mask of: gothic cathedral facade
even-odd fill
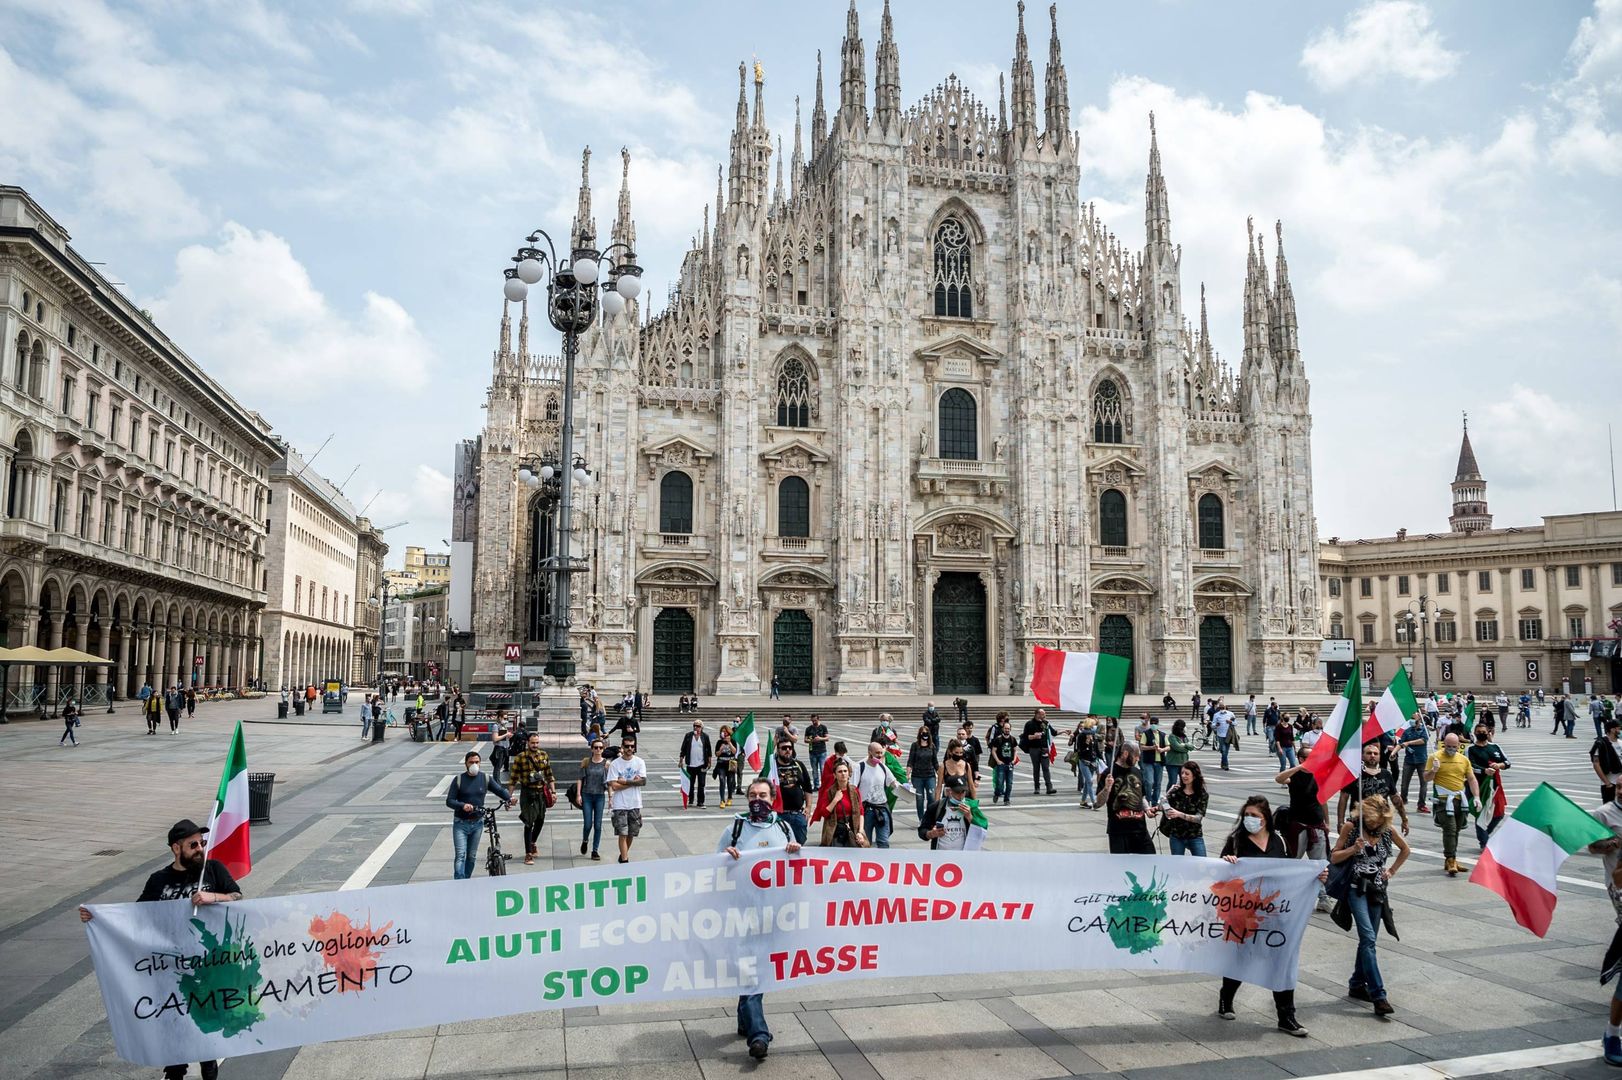
[[[847,15],[836,113],[826,116],[820,61],[806,152],[798,116],[787,171],[764,121],[764,72],[742,68],[729,165],[662,312],[601,320],[582,340],[576,387],[577,445],[595,476],[577,495],[572,629],[582,682],[662,694],[761,694],[775,677],[783,693],[1024,693],[1034,645],[1129,655],[1135,693],[1289,692],[1318,688],[1317,548],[1312,510],[1309,398],[1281,233],[1270,278],[1261,237],[1250,237],[1245,284],[1243,361],[1236,376],[1214,353],[1201,292],[1197,322],[1189,317],[1151,116],[1144,248],[1131,251],[1078,196],[1080,172],[1055,15],[1040,119],[1022,3],[1009,89],[993,114],[953,76],[904,110],[890,11],[884,11],[872,96],[855,7]],[[557,451],[560,364],[528,355],[526,312],[514,348],[505,314],[479,455],[475,628],[480,681],[500,681],[506,642],[521,642],[526,664],[543,662],[551,503],[515,478],[520,464]],[[636,245],[629,186],[623,181],[611,240]],[[584,175],[574,236],[596,235]]]

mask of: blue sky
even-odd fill
[[[500,312],[500,267],[530,228],[564,231],[573,210],[581,145],[592,144],[598,224],[612,220],[621,144],[631,148],[633,204],[651,295],[662,296],[725,158],[740,59],[761,58],[772,127],[790,139],[796,93],[809,114],[818,47],[834,105],[845,3],[503,3],[496,0],[340,0],[282,5],[259,0],[0,0],[0,179],[25,185],[194,358],[308,453],[336,432],[317,464],[346,490],[378,523],[411,522],[388,535],[394,551],[447,538],[453,441],[477,433]],[[1323,537],[1443,529],[1461,412],[1466,410],[1499,525],[1611,506],[1605,426],[1622,355],[1622,0],[1526,3],[1384,0],[1348,5],[1167,0],[1127,5],[1063,0],[1058,19],[1085,168],[1081,189],[1131,245],[1140,245],[1148,110],[1156,112],[1186,290],[1207,281],[1218,349],[1237,365],[1246,216],[1283,220],[1314,404],[1317,514]],[[1014,3],[895,0],[903,98],[909,105],[953,71],[995,105],[996,78],[1013,56]],[[1034,3],[1027,17],[1039,88],[1047,52],[1047,8]],[[881,3],[861,0],[862,31],[872,66]]]

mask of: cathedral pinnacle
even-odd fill
[[[498,366],[504,356],[510,352],[511,346],[511,324],[509,303],[504,300],[497,354],[497,362]]]
[[[1151,137],[1149,168],[1146,181],[1145,211],[1146,217],[1146,238],[1148,249],[1163,259],[1168,257],[1171,244],[1169,202],[1161,162],[1154,116],[1151,111],[1149,118]]]
[[[529,353],[528,340],[529,320],[527,306],[527,298],[521,304],[521,314],[520,318],[516,368],[521,372],[527,363]]]
[[[1055,148],[1063,146],[1069,135],[1070,113],[1067,76],[1061,56],[1061,48],[1057,25],[1057,4],[1053,2],[1050,6],[1051,31],[1049,55],[1045,87],[1045,118],[1047,143]]]
[[[804,160],[802,146],[801,113],[801,104],[800,97],[796,94],[795,101],[795,120],[792,165],[790,179],[790,191],[791,197],[798,192],[804,167]]]
[[[881,36],[876,52],[875,93],[875,117],[881,130],[889,131],[893,125],[898,127],[901,111],[899,76],[899,53],[894,38],[889,0],[885,0],[881,22]]]
[[[816,83],[814,106],[811,119],[812,128],[811,143],[813,160],[819,157],[826,136],[827,122],[824,104],[823,75],[822,55],[820,48],[817,52]]]
[[[1294,373],[1299,374],[1299,338],[1295,303],[1289,277],[1282,235],[1282,222],[1278,220],[1275,224],[1276,240],[1276,275],[1273,299],[1273,315],[1276,359],[1281,367],[1289,366]]]
[[[859,32],[859,18],[854,0],[851,1],[847,14],[847,27],[845,37],[842,43],[840,120],[842,124],[866,126],[866,110],[865,48]]]
[[[629,181],[630,154],[628,148],[622,146],[622,183],[619,195],[616,220],[613,233],[613,240],[626,244],[634,251],[636,246],[635,224],[631,214],[631,203]]]
[[[1213,358],[1213,347],[1210,335],[1206,299],[1206,286],[1202,280],[1200,287],[1200,302],[1198,347],[1202,359],[1208,361]]]
[[[1008,122],[1006,88],[1005,76],[999,72],[998,134],[1006,135],[1008,131]]]
[[[777,143],[776,180],[772,198],[773,207],[780,207],[784,204],[783,157],[781,139],[779,136]]]
[[[1012,67],[1013,95],[1012,103],[1014,134],[1017,142],[1022,146],[1034,141],[1036,133],[1034,80],[1034,71],[1029,58],[1024,19],[1025,5],[1023,0],[1018,1],[1018,27],[1016,37],[1016,49]]]
[[[571,235],[575,246],[585,246],[584,242],[595,237],[596,228],[592,213],[589,169],[591,152],[589,146],[582,150],[581,180],[578,196],[576,217],[573,222]]]

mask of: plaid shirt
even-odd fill
[[[511,782],[516,786],[524,788],[538,788],[542,786],[550,786],[555,783],[548,753],[543,750],[530,750],[526,749],[513,756],[509,766]]]

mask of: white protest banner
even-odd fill
[[[545,1009],[768,991],[822,980],[989,972],[1010,969],[1146,969],[1208,972],[1279,990],[1294,986],[1299,946],[1313,906],[1321,863],[1253,858],[1236,864],[1198,858],[985,852],[947,853],[808,848],[797,855],[756,851],[738,862],[717,854],[629,865],[247,900],[195,909],[186,901],[94,906],[86,931],[119,1055],[143,1066],[226,1057],[389,1031]],[[940,948],[943,924],[961,927],[952,949]]]

